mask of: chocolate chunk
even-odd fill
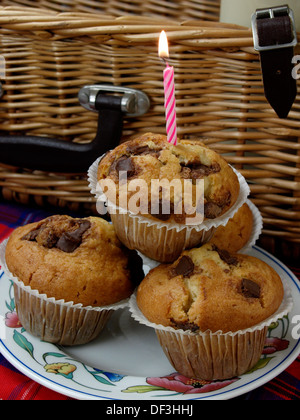
[[[52,227],[46,222],[39,226],[39,228],[33,230],[23,237],[22,240],[35,241],[40,245],[48,249],[57,248],[65,252],[70,253],[80,246],[82,239],[83,234],[90,228],[91,224],[89,220],[71,220],[69,224],[69,229],[71,229],[75,226],[80,226],[76,229],[63,232]],[[49,218],[47,222],[52,222]]]
[[[141,155],[149,155],[158,156],[161,151],[160,149],[152,149],[148,146],[143,146],[135,145],[137,146],[133,146],[127,147],[127,151],[132,154],[136,156]]]
[[[184,179],[192,179],[191,172],[192,172],[191,169],[185,166],[183,168],[182,166],[181,173],[181,178]]]
[[[173,327],[177,329],[181,329],[185,331],[197,332],[199,330],[199,326],[192,322],[178,322],[176,321],[172,318],[170,321]]]
[[[217,252],[222,260],[229,265],[237,266],[238,264],[238,260],[235,256],[230,254],[227,250],[222,250],[217,247],[218,246],[213,245],[212,248],[212,250]]]
[[[75,230],[70,232],[65,232],[58,241],[56,245],[56,248],[60,249],[62,251],[67,253],[71,253],[73,252],[81,245],[82,239],[83,234],[89,229],[91,225],[90,221],[86,220],[84,220],[79,223],[79,227]]]
[[[47,248],[51,249],[55,247],[59,239],[53,232],[49,232],[48,236],[46,238],[43,242],[43,246]]]
[[[204,206],[204,214],[207,219],[214,219],[218,217],[222,212],[222,208],[215,203],[211,202],[207,202]]]
[[[189,277],[193,274],[195,267],[193,262],[191,258],[187,256],[183,256],[178,263],[176,267],[172,269],[172,275],[177,276],[181,275],[184,277]]]
[[[223,208],[230,205],[231,203],[231,201],[232,195],[230,191],[228,191],[221,202],[219,203],[222,208]]]
[[[127,178],[129,178],[135,175],[135,167],[133,162],[131,158],[129,157],[123,157],[119,159],[116,164],[116,169],[118,173],[123,172],[127,172]]]
[[[39,234],[41,229],[40,228],[36,228],[38,229],[35,229],[30,232],[23,237],[22,236],[22,240],[32,241],[36,241],[36,239],[38,235]]]
[[[131,158],[126,156],[122,156],[114,162],[111,166],[109,173],[110,173],[115,170],[118,174],[121,172],[126,172],[127,174],[127,178],[129,178],[133,177],[136,173],[136,169],[134,164]]]
[[[200,179],[206,176],[220,172],[221,168],[220,168],[219,164],[215,164],[209,167],[201,164],[196,166],[192,169],[192,178],[195,179]]]
[[[260,298],[261,293],[261,289],[259,285],[253,281],[248,279],[243,278],[241,284],[241,288],[240,292],[242,293],[244,297],[249,298],[256,298],[256,299]]]
[[[188,172],[187,169],[191,170],[190,171],[190,177],[193,179],[200,179],[206,176],[217,173],[221,171],[221,167],[218,163],[214,163],[210,166],[205,165],[199,162],[194,162],[183,166],[182,170],[185,180]]]
[[[55,233],[47,230],[47,224],[45,223],[33,230],[23,237],[22,240],[25,240],[33,242],[37,242],[41,245],[49,249],[54,248],[59,238],[58,237]]]
[[[67,253],[71,253],[75,251],[79,246],[80,245],[80,241],[73,238],[71,233],[65,232],[62,236],[58,241],[56,247],[60,250]]]
[[[146,152],[149,151],[149,146],[143,146],[137,145],[135,146],[131,146],[127,147],[127,151],[130,153],[134,155],[140,155],[144,153],[148,153]]]

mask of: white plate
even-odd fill
[[[257,247],[253,247],[250,254],[263,260],[273,267],[279,274],[288,280],[294,300],[294,308],[289,317],[282,320],[269,331],[269,354],[265,354],[255,370],[231,381],[207,383],[195,383],[175,373],[159,345],[153,330],[139,324],[132,319],[127,309],[115,312],[105,331],[92,343],[82,346],[70,348],[64,348],[43,342],[29,334],[16,324],[13,288],[11,282],[0,268],[0,350],[10,363],[27,376],[39,383],[57,392],[76,399],[135,400],[173,400],[230,399],[241,395],[261,386],[283,372],[300,354],[300,338],[295,336],[300,329],[297,325],[292,323],[294,316],[300,314],[300,282],[288,268],[268,253]]]

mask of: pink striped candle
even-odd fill
[[[177,134],[176,111],[175,89],[174,74],[174,68],[170,66],[166,60],[169,56],[168,43],[165,31],[162,31],[159,41],[159,57],[163,59],[166,64],[166,68],[163,73],[164,79],[164,86],[165,106],[166,124],[167,136],[168,142],[174,145],[177,145]]]

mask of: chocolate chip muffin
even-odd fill
[[[9,270],[25,284],[49,297],[53,297],[57,300],[61,299],[85,306],[97,307],[113,304],[129,297],[134,289],[137,271],[141,274],[141,264],[132,263],[135,252],[129,252],[119,241],[111,224],[100,218],[93,217],[78,219],[63,215],[55,215],[39,222],[21,227],[15,230],[8,241],[6,252],[6,262]]]
[[[198,249],[185,251],[179,259],[170,265],[161,265],[151,271],[139,286],[137,294],[137,302],[140,309],[147,319],[151,322],[165,326],[196,332],[209,330],[213,332],[222,331],[223,333],[234,332],[252,327],[266,319],[276,312],[280,305],[284,295],[282,282],[278,275],[272,268],[262,261],[247,255],[232,254],[227,251],[222,250],[211,244],[207,244]]]
[[[90,217],[82,219],[56,215],[39,222],[20,227],[13,232],[5,248],[5,261],[0,263],[8,269],[13,277],[16,308],[21,324],[28,332],[44,341],[66,346],[81,345],[94,340],[104,328],[113,311],[124,308],[128,303],[128,299],[138,283],[144,276],[141,259],[136,252],[127,250],[119,241],[112,225],[100,218]]]
[[[167,142],[166,136],[148,133],[122,144],[105,156],[100,163],[98,173],[98,181],[110,179],[117,185],[116,204],[122,206],[123,199],[121,190],[122,178],[126,174],[127,182],[137,179],[146,181],[148,196],[148,204],[146,209],[141,209],[140,214],[153,220],[186,224],[186,219],[192,217],[190,213],[186,213],[185,208],[196,207],[196,181],[204,179],[204,218],[209,219],[215,219],[222,215],[230,209],[236,201],[239,194],[240,187],[237,175],[221,156],[198,141],[186,140],[180,141],[176,147]],[[172,191],[169,198],[170,203],[169,207],[164,208],[163,204],[165,199],[163,186],[155,194],[152,188],[154,180],[166,180],[170,182],[179,179],[183,185],[185,180],[190,180],[193,185],[193,196],[190,204],[178,199],[178,194]],[[126,199],[128,204],[131,198],[136,192],[128,191]],[[152,205],[154,200],[157,205]]]
[[[130,309],[134,318],[141,323],[154,328],[160,344],[169,361],[176,371],[188,378],[210,381],[234,378],[250,371],[258,362],[262,354],[269,326],[287,314],[291,310],[292,304],[286,297],[280,277],[271,267],[262,261],[251,256],[230,253],[220,249],[212,244],[206,244],[200,248],[186,251],[172,264],[161,265],[150,271],[138,288],[136,296],[131,296]]]
[[[124,143],[105,155],[100,161],[90,168],[89,177],[92,192],[99,198],[99,184],[109,202],[108,209],[117,234],[122,243],[129,249],[136,249],[149,258],[162,263],[174,262],[183,251],[208,242],[217,227],[230,218],[246,200],[248,194],[246,182],[239,173],[238,176],[221,156],[197,141],[182,140],[175,146],[168,143],[166,136],[148,133]],[[122,209],[116,208],[109,203],[115,204]]]
[[[227,250],[229,252],[234,253],[240,251],[248,242],[252,234],[254,222],[253,213],[246,202],[237,212],[232,219],[230,219],[226,226],[221,226],[217,228],[210,242],[218,247],[218,248]]]

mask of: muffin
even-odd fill
[[[128,250],[120,243],[111,224],[100,218],[93,217],[78,219],[63,215],[56,215],[39,222],[20,227],[14,231],[8,241],[5,253],[6,265],[11,274],[19,280],[15,282],[16,305],[19,318],[24,328],[29,332],[40,337],[45,341],[67,345],[82,344],[95,338],[103,328],[112,310],[118,308],[118,303],[129,298],[137,284],[138,278],[143,279],[142,262],[136,253]]]
[[[204,380],[220,380],[238,376],[248,371],[257,363],[261,356],[269,324],[265,321],[275,314],[283,301],[284,291],[281,279],[275,271],[264,262],[251,256],[230,253],[220,249],[212,244],[206,244],[199,248],[183,252],[179,259],[172,264],[162,264],[150,271],[137,289],[136,304],[143,317],[155,328],[159,341],[165,353],[176,370],[187,377]]]
[[[248,204],[246,202],[237,212],[232,219],[230,219],[226,226],[221,226],[217,228],[210,241],[210,242],[218,247],[218,248],[227,250],[229,252],[234,253],[240,251],[249,241],[251,237],[253,229],[254,221],[253,214]]]
[[[111,204],[109,209],[113,225],[120,240],[130,249],[136,249],[146,256],[160,262],[172,262],[178,258],[182,251],[208,241],[211,237],[216,227],[224,222],[224,216],[233,211],[233,215],[238,208],[234,208],[240,195],[240,178],[221,156],[198,141],[182,140],[175,146],[168,143],[166,136],[147,133],[137,138],[127,141],[105,155],[97,166],[97,181]],[[237,206],[243,205],[248,194],[247,190],[243,201]],[[115,188],[105,188],[110,181]],[[176,184],[175,188],[169,187]]]
[[[98,180],[111,179],[117,186],[116,204],[119,205],[121,191],[120,186],[121,182],[120,173],[126,171],[128,181],[138,178],[144,180],[147,186],[148,196],[147,213],[140,213],[151,220],[186,224],[186,218],[190,218],[191,214],[186,214],[184,205],[179,208],[176,201],[176,192],[171,192],[169,213],[164,212],[161,203],[163,199],[163,187],[156,196],[151,189],[154,179],[172,181],[177,178],[183,184],[183,180],[192,180],[194,185],[196,180],[203,179],[205,183],[204,200],[204,218],[209,219],[215,219],[229,210],[236,201],[239,194],[239,184],[237,176],[232,169],[221,156],[198,141],[181,140],[176,147],[168,143],[166,136],[148,133],[122,144],[108,154],[101,160],[98,171]],[[158,211],[153,211],[152,200],[159,200]],[[129,191],[127,201],[129,210],[129,201],[136,191]]]

